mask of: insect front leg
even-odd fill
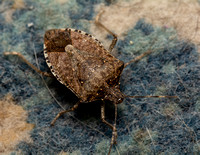
[[[152,53],[152,51],[150,50],[146,52],[145,52],[138,56],[133,59],[124,65],[124,68],[128,66],[128,65],[132,63],[137,62],[146,56]]]
[[[64,114],[68,112],[74,111],[74,110],[78,108],[78,107],[81,102],[79,100],[73,107],[67,110],[62,111],[59,113],[57,115],[53,120],[51,123],[51,126],[53,126],[58,118]]]
[[[111,124],[105,120],[105,104],[104,102],[101,106],[101,116],[102,122],[103,122],[111,128],[113,132],[112,133],[112,137],[111,141],[108,155],[110,154],[112,147],[113,144],[117,144],[117,140],[116,142],[117,138],[117,132],[116,125],[117,111],[117,106],[115,103],[115,121],[114,125]]]
[[[24,61],[27,65],[40,74],[44,75],[45,76],[53,77],[54,76],[50,73],[44,72],[40,70],[29,62],[21,53],[15,52],[6,52],[2,53],[6,56],[9,55],[16,55],[17,56]]]
[[[101,16],[104,12],[104,10],[100,11],[100,13],[96,16],[95,20],[95,24],[99,25],[100,26],[104,29],[114,37],[111,44],[110,45],[108,50],[110,53],[116,44],[117,40],[117,35],[115,34],[111,31],[99,21],[99,20]]]

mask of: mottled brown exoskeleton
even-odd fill
[[[112,34],[114,38],[108,50],[106,50],[102,44],[96,39],[91,35],[85,32],[78,30],[68,28],[64,29],[54,29],[46,31],[44,38],[44,55],[47,63],[52,73],[56,78],[57,80],[68,88],[80,99],[71,109],[60,112],[51,123],[52,126],[58,118],[62,115],[67,112],[73,111],[77,108],[79,104],[83,103],[92,102],[98,100],[102,100],[101,111],[101,120],[113,130],[110,148],[108,154],[110,154],[113,143],[116,143],[117,135],[116,125],[117,109],[117,104],[121,103],[125,97],[143,98],[144,97],[173,97],[171,96],[127,96],[122,93],[119,88],[119,82],[120,76],[124,68],[131,63],[139,60],[145,56],[151,53],[151,51],[148,51],[137,57],[125,64],[121,61],[110,54],[115,45],[117,41],[117,36],[99,22],[99,18],[102,12],[96,17],[95,23],[105,29],[108,33]],[[114,104],[115,108],[115,120],[114,125],[108,123],[105,119],[105,100],[109,100]],[[36,67],[29,63],[20,53],[14,52],[5,52],[4,55],[16,55],[25,61],[28,65],[41,74],[49,76],[49,74],[41,71]]]

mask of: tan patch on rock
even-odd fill
[[[139,19],[143,18],[147,21],[155,25],[166,27],[172,27],[176,29],[180,37],[186,40],[199,44],[200,42],[200,34],[199,19],[200,7],[199,3],[195,0],[180,0],[182,1],[172,0],[165,1],[161,0],[139,0],[135,1],[136,0],[127,2],[120,1],[109,6],[105,6],[104,4],[96,6],[96,14],[102,9],[106,10],[102,16],[101,22],[112,31],[116,33],[119,37],[119,38],[123,39],[123,37],[129,29],[133,27]],[[107,33],[101,29],[92,24],[91,29],[91,33],[95,35],[98,38],[105,43],[107,48],[109,46],[105,38]]]
[[[7,9],[3,12],[3,14],[7,23],[11,23],[13,20],[12,21],[12,16],[16,9],[21,9],[25,7],[24,0],[14,0],[14,2],[11,8]],[[4,5],[4,4],[5,3],[1,4]]]
[[[8,10],[3,13],[5,18],[5,20],[7,23],[11,23],[12,21],[12,16],[14,12],[14,9],[10,9],[12,10]]]
[[[56,0],[56,2],[60,3],[58,4],[63,4],[69,1],[67,0]]]
[[[25,7],[24,0],[14,0],[14,2],[12,8],[15,9],[21,9]]]
[[[26,123],[27,115],[26,111],[20,106],[15,104],[11,95],[9,94],[0,100],[0,153],[4,153],[5,154],[10,152],[13,151],[15,147],[20,141],[24,141],[31,142],[31,140],[29,135],[29,131],[33,129],[34,125],[32,124]]]

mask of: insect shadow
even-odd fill
[[[74,104],[72,108],[59,112],[50,125],[54,125],[57,119],[65,113],[73,111],[78,108],[80,104],[89,103],[94,103],[94,101],[101,101],[100,107],[101,111],[100,110],[101,119],[107,126],[111,128],[112,132],[112,136],[109,150],[108,154],[110,154],[113,144],[117,144],[117,131],[116,127],[117,111],[117,105],[122,103],[123,99],[127,97],[132,98],[148,98],[153,97],[157,98],[166,97],[170,98],[174,98],[177,96],[128,96],[124,94],[120,91],[120,86],[119,81],[122,71],[126,67],[130,64],[138,61],[144,57],[152,53],[152,51],[150,50],[136,57],[127,63],[124,64],[124,62],[114,57],[111,52],[116,44],[117,40],[117,35],[112,32],[99,21],[103,11],[102,11],[96,16],[95,23],[106,31],[113,36],[113,39],[108,50],[105,49],[101,42],[91,35],[85,32],[78,30],[69,28],[63,29],[54,29],[46,31],[44,37],[44,55],[47,64],[51,71],[51,73],[43,72],[26,60],[22,54],[15,52],[4,52],[4,55],[16,55],[20,58],[33,69],[39,73],[46,76],[55,77],[62,84],[72,91],[79,99],[76,104]],[[114,123],[112,124],[105,120],[105,103],[112,103],[114,106]]]

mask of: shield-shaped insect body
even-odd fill
[[[150,50],[136,57],[124,65],[124,63],[110,54],[115,45],[117,41],[117,36],[99,22],[99,18],[102,12],[96,17],[95,23],[103,28],[114,37],[108,51],[105,49],[101,43],[91,35],[82,31],[68,28],[64,29],[54,29],[46,31],[44,38],[44,55],[47,63],[52,73],[57,79],[61,83],[71,90],[80,100],[71,109],[65,110],[59,113],[51,123],[52,126],[58,118],[65,113],[72,111],[76,109],[80,103],[84,103],[91,102],[98,100],[108,100],[114,103],[115,109],[115,121],[113,125],[105,120],[105,102],[102,103],[101,108],[101,117],[102,121],[112,129],[112,136],[110,148],[108,154],[110,154],[113,143],[116,143],[117,135],[116,125],[117,111],[117,104],[121,103],[125,97],[139,98],[150,97],[155,97],[159,98],[161,97],[176,98],[176,96],[129,96],[125,95],[120,91],[119,86],[119,80],[122,72],[125,67],[134,62],[136,62],[146,56],[153,52]],[[19,53],[15,52],[4,52],[4,55],[17,55],[27,64],[33,69],[39,73],[43,75],[49,76],[49,73],[43,72],[26,60],[24,56]]]
[[[110,54],[103,46],[100,42],[91,35],[79,30],[67,28],[68,29],[55,29],[49,30],[45,33],[44,40],[44,54],[47,63],[53,74],[57,79],[59,81],[66,86],[79,98],[80,98],[80,102],[91,102],[96,100],[105,99],[113,101],[115,103],[121,103],[124,97],[119,88],[119,79],[122,71],[124,67],[124,63]]]

